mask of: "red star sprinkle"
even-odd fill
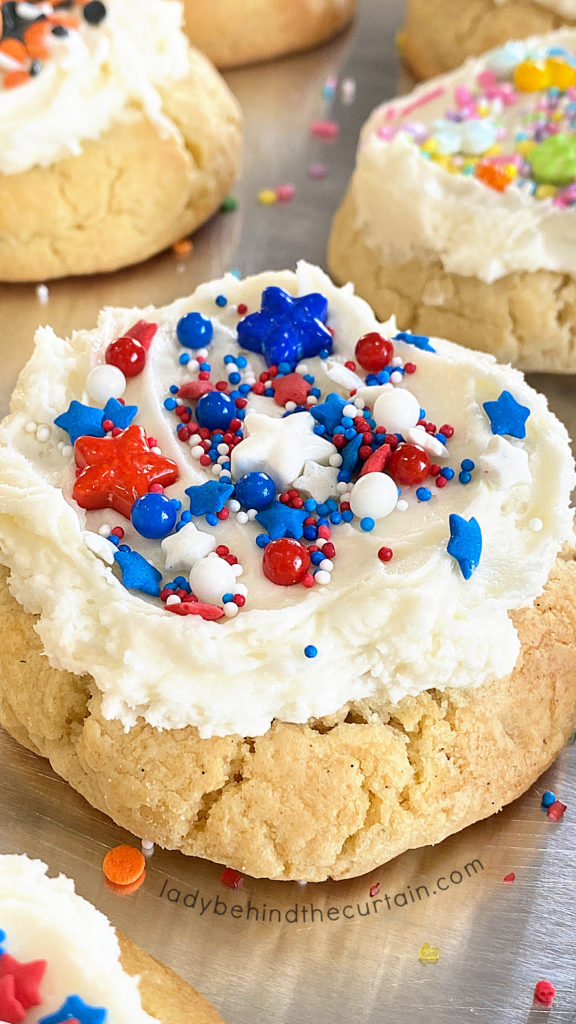
[[[306,400],[312,386],[299,373],[293,372],[282,377],[276,378],[270,383],[274,391],[274,400],[278,405],[284,407],[288,401],[294,402],[298,405],[306,405]]]
[[[124,335],[140,342],[145,349],[148,350],[157,331],[159,325],[141,320],[132,326]]]
[[[388,460],[391,450],[389,444],[383,444],[375,451],[368,458],[364,464],[360,473],[360,476],[373,472],[381,472],[384,468]]]
[[[26,1012],[22,1005],[15,995],[15,983],[13,975],[7,975],[0,979],[0,1018],[8,1024],[20,1024],[25,1020]]]
[[[215,390],[215,386],[211,381],[205,380],[198,380],[188,382],[178,389],[178,397],[187,398],[195,400],[210,392]]]
[[[41,960],[24,963],[19,962],[7,953],[0,955],[0,979],[10,976],[14,979],[15,987],[15,996],[25,1010],[41,1004],[42,1000],[38,990],[41,981],[46,969],[47,961]]]
[[[90,510],[112,508],[129,519],[134,500],[148,492],[153,484],[160,484],[165,487],[175,482],[178,476],[178,466],[171,460],[150,450],[144,428],[133,425],[115,437],[99,438],[86,436],[78,438],[75,445],[75,461],[81,471],[74,484],[73,497],[82,508]]]

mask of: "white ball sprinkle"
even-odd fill
[[[145,839],[142,839],[141,841],[142,851],[150,853],[154,850],[155,846],[153,841]]]
[[[343,408],[342,412],[343,416],[354,418],[359,415],[359,411],[356,406],[352,404],[348,404]]]
[[[328,571],[320,570],[315,573],[314,578],[315,582],[321,585],[328,585],[331,581],[331,575]]]
[[[31,434],[36,432],[37,428],[37,424],[33,421],[29,421],[26,425],[25,428],[26,432]]]
[[[222,466],[218,463],[216,463],[212,465],[212,474],[218,477],[221,475],[222,471]]]
[[[192,591],[199,601],[215,604],[220,603],[223,595],[227,593],[233,593],[236,588],[236,578],[231,566],[223,559],[213,552],[194,565],[190,571],[189,580]]]
[[[64,444],[61,450],[61,453],[64,458],[68,458],[72,457],[73,453],[73,446]]]
[[[334,564],[332,560],[325,558],[320,562],[319,567],[320,570],[325,571],[331,573],[334,568]]]
[[[316,546],[322,549],[327,542],[325,538],[318,538],[315,542]]]
[[[233,602],[228,602],[223,605],[224,615],[229,618],[233,618],[238,614],[239,610],[238,606]]]
[[[542,520],[536,516],[535,518],[531,519],[529,523],[529,528],[534,532],[540,532],[543,528],[544,525]]]
[[[402,512],[407,511],[409,507],[409,503],[404,499],[400,499],[397,504],[396,506],[397,510],[401,511]]]
[[[399,433],[403,435],[411,427],[416,425],[420,417],[420,404],[414,395],[406,389],[393,389],[383,391],[376,400],[374,407],[374,417],[377,425],[385,427],[389,433]]]
[[[257,509],[248,509],[247,512],[248,520],[253,521],[255,520],[258,513]]]
[[[307,364],[305,363],[299,363],[296,368],[296,372],[300,373],[298,374],[304,375],[308,373],[309,372],[309,368]]]
[[[43,305],[47,304],[49,300],[49,290],[46,284],[38,284],[35,289],[35,291],[38,301]]]
[[[99,405],[105,405],[110,398],[120,398],[124,393],[127,384],[126,377],[118,367],[106,364],[102,364],[93,368],[86,379],[86,390],[89,397]]]
[[[307,405],[311,406],[316,404],[318,403],[318,399],[316,396],[312,395],[308,395],[306,401],[307,401]]]
[[[49,440],[51,435],[50,427],[46,425],[42,425],[38,427],[36,434],[37,440],[40,442],[45,442]]]
[[[237,563],[232,565],[232,569],[237,579],[238,578],[242,576],[244,571],[244,567],[239,563]]]
[[[248,588],[245,584],[239,583],[235,583],[235,588],[234,593],[242,596],[247,597],[248,592]]]
[[[357,409],[361,410],[365,408],[366,404],[365,400],[361,397],[355,397],[354,400],[354,405],[355,405]]]
[[[338,453],[335,453],[329,456],[329,465],[333,467],[333,468],[337,468],[341,466],[343,459],[342,455]]]
[[[159,446],[155,446],[150,449],[153,453],[160,455],[162,454],[161,448]]]
[[[208,351],[205,347],[201,349],[197,350],[197,359],[198,363],[203,362],[207,359],[208,355]]]
[[[202,446],[197,444],[191,448],[191,454],[194,458],[198,459],[204,454],[204,450]]]
[[[181,599],[177,594],[172,594],[166,598],[166,605],[175,605],[181,603]]]
[[[286,411],[293,412],[296,408],[296,403],[293,401],[288,401],[285,403],[285,407]]]
[[[393,384],[397,385],[403,382],[403,376],[399,371],[394,371],[390,376],[390,380]]]
[[[111,532],[111,527],[108,523],[104,523],[99,527],[98,533],[102,536],[108,537]]]
[[[394,356],[390,364],[394,367],[402,367],[403,365],[403,361],[402,357],[398,356]]]
[[[197,446],[202,439],[198,433],[194,433],[189,437],[188,442],[191,448]]]
[[[398,497],[398,489],[392,478],[382,473],[368,473],[357,480],[352,490],[350,501],[352,512],[360,519],[367,517],[377,520],[385,517],[391,513],[397,505]]]
[[[241,508],[240,502],[236,499],[229,499],[228,506],[231,512],[234,513],[239,512]]]
[[[341,495],[341,501],[343,496],[343,495],[347,493],[349,485],[346,481],[339,481],[336,486],[337,493]]]
[[[238,511],[236,518],[237,522],[241,525],[245,525],[249,521],[247,513],[244,511]]]
[[[191,373],[193,373],[199,370],[199,362],[197,358],[192,358],[186,365],[187,370]]]

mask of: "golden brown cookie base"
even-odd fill
[[[349,878],[366,872],[406,850],[438,842],[450,834],[493,813],[525,791],[553,761],[571,733],[576,713],[576,603],[576,564],[573,551],[558,559],[543,596],[532,607],[514,615],[523,649],[513,674],[474,690],[428,691],[392,707],[360,701],[332,717],[305,726],[275,722],[266,735],[252,739],[231,736],[202,740],[194,728],[159,732],[143,722],[125,734],[121,723],[103,719],[98,695],[90,697],[92,680],[50,668],[34,629],[34,619],[13,600],[4,581],[0,587],[0,618],[4,624],[0,668],[0,721],[16,739],[49,759],[54,769],[95,806],[134,833],[168,847],[226,864],[250,875],[281,879]]]
[[[121,962],[124,969],[128,974],[139,978],[139,988],[143,1009],[163,1024],[223,1024],[222,1018],[206,999],[172,970],[152,957],[122,934],[117,932],[121,953]]]
[[[184,0],[187,30],[193,44],[204,51],[218,67],[232,67],[267,60],[314,47],[328,40],[347,25],[355,13],[358,0]]]
[[[238,104],[216,71],[201,53],[192,51],[190,76],[171,85],[163,94],[163,112],[179,130],[181,138],[161,132],[138,110],[130,122],[116,122],[100,139],[83,143],[82,154],[14,175],[0,175],[0,281],[44,281],[55,277],[110,271],[147,259],[196,229],[216,211],[232,185],[239,169],[241,146],[241,116]]]
[[[488,285],[479,279],[446,272],[437,258],[431,256],[430,261],[413,260],[403,264],[382,264],[380,254],[366,243],[365,234],[357,225],[355,202],[350,188],[334,219],[328,250],[328,262],[331,273],[338,283],[352,282],[357,293],[369,303],[382,321],[394,313],[400,325],[416,333],[446,338],[470,348],[494,354],[500,362],[509,362],[527,372],[576,373],[576,282],[571,275],[548,271],[512,273]]]
[[[572,22],[549,9],[528,0],[510,0],[500,5],[491,0],[408,0],[405,26],[397,39],[398,47],[404,60],[418,77],[425,78],[436,76],[459,66],[467,57],[479,55],[491,48],[500,46],[512,39],[521,39],[551,31]]]

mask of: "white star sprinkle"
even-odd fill
[[[331,466],[326,467],[311,461],[306,461],[303,474],[294,481],[295,488],[308,494],[317,502],[321,504],[331,497],[338,494],[337,486],[339,469]]]
[[[234,480],[249,472],[264,472],[271,475],[280,491],[286,491],[300,474],[307,461],[326,463],[331,455],[337,451],[333,444],[314,433],[315,420],[309,412],[301,412],[282,418],[274,418],[257,413],[250,413],[245,420],[245,439],[232,450],[231,467]]]
[[[165,566],[168,571],[175,569],[190,571],[194,565],[211,553],[217,545],[217,541],[212,535],[198,529],[193,522],[189,522],[182,529],[162,541],[161,546],[166,559]]]
[[[479,467],[491,485],[500,488],[509,489],[519,484],[528,484],[532,482],[532,477],[529,467],[528,453],[522,448],[512,444],[500,435],[495,435],[491,439],[486,451],[479,459]]]

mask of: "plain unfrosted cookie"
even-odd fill
[[[509,39],[517,39],[547,32],[567,24],[575,24],[576,16],[560,13],[561,4],[531,2],[533,0],[507,0],[501,3],[494,0],[408,0],[405,25],[397,40],[402,57],[419,78],[428,78],[456,68],[467,57],[479,55],[489,48],[505,44]]]
[[[369,700],[348,706],[338,715],[306,725],[275,722],[266,735],[253,739],[230,736],[201,740],[195,727],[159,732],[141,723],[126,733],[119,721],[105,721],[90,676],[81,677],[51,669],[34,630],[34,619],[13,600],[4,582],[0,591],[0,613],[5,624],[0,681],[0,721],[17,740],[50,760],[52,766],[97,808],[109,814],[118,824],[169,848],[221,862],[252,875],[280,879],[337,879],[359,875],[411,848],[434,843],[497,810],[523,793],[554,759],[572,732],[576,710],[576,650],[574,646],[576,565],[572,551],[558,561],[545,591],[534,607],[515,614],[523,649],[513,675],[474,690],[427,691],[396,706],[371,707]]]
[[[208,55],[220,67],[231,67],[270,59],[294,52],[309,49],[326,41],[347,25],[353,16],[357,5],[357,0],[264,0],[245,0],[241,3],[236,0],[185,0],[186,25],[191,41]]]
[[[368,301],[380,318],[385,319],[395,311],[400,322],[408,324],[415,333],[458,338],[459,342],[473,349],[490,352],[503,362],[510,362],[524,370],[563,373],[576,371],[576,284],[572,276],[548,271],[514,273],[488,284],[476,278],[447,272],[438,259],[428,261],[413,259],[405,263],[384,263],[376,250],[370,246],[365,233],[358,225],[353,196],[349,189],[334,219],[328,250],[328,262],[335,279],[342,283],[353,281],[358,294]]]

